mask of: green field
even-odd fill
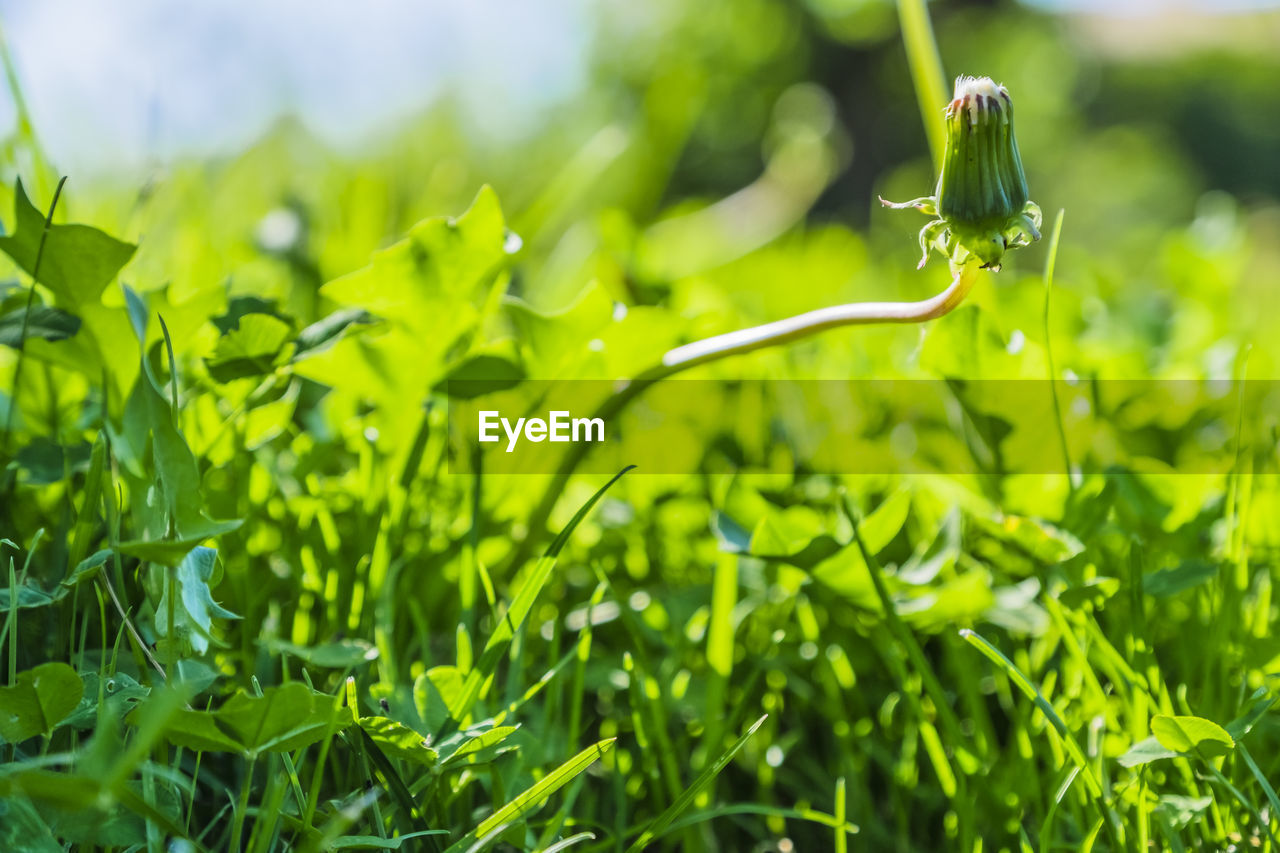
[[[1009,3],[664,1],[645,9],[647,27],[607,3],[596,10],[587,86],[514,137],[486,135],[448,98],[353,155],[286,117],[244,152],[82,180],[58,172],[7,52],[15,121],[0,158],[0,849],[15,851],[765,851],[1280,850],[1280,658],[1272,584],[1280,569],[1280,413],[1269,381],[1280,375],[1280,62],[1259,32],[1275,32],[1275,12],[1208,15],[1159,27],[1051,15]],[[973,133],[942,113],[952,91],[942,72],[1001,80],[1017,105],[1017,140],[1044,237],[1004,252],[998,272],[953,247],[991,236],[955,224],[919,270],[921,215],[879,205],[932,193],[947,133]],[[614,450],[544,444],[532,473],[457,434],[458,417],[548,388],[577,389],[636,442]],[[834,305],[927,300],[954,278],[965,290],[923,322],[836,324],[690,358],[677,347]],[[942,408],[908,425],[886,408],[807,408],[795,394],[852,380],[915,380],[892,400],[907,409],[929,390]],[[663,392],[693,389],[688,440],[643,439]],[[822,442],[856,448],[857,470],[816,454]],[[1034,423],[1011,389],[1052,395]]]

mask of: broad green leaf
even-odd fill
[[[19,589],[17,600],[18,607],[27,609],[44,607],[54,603],[66,597],[69,592],[68,588],[60,586],[55,588],[51,591],[47,592],[35,586],[29,578]],[[8,610],[11,599],[11,590],[3,587],[0,591],[0,609]]]
[[[150,688],[143,686],[128,674],[118,672],[102,680],[97,672],[87,672],[82,675],[84,686],[83,695],[77,707],[63,722],[82,730],[94,728],[99,718],[99,693],[101,689],[104,702],[112,706],[116,721],[123,718],[137,702],[146,698],[151,692]]]
[[[902,488],[892,493],[859,523],[858,532],[868,552],[874,555],[883,550],[898,534],[906,520],[911,504],[911,494],[909,489]]]
[[[383,716],[361,716],[359,723],[369,737],[388,757],[429,766],[435,765],[438,757],[436,751],[427,746],[423,735],[396,721]]]
[[[109,549],[105,549],[96,552],[83,560],[77,565],[70,576],[60,583],[65,587],[74,587],[83,582],[91,580],[97,576],[103,566],[111,556],[113,552]]]
[[[811,574],[813,578],[840,596],[857,606],[875,610],[880,610],[879,600],[869,574],[870,570],[856,542],[846,546],[813,567]]]
[[[505,248],[506,228],[495,194],[487,186],[480,191],[470,209],[457,218],[434,218],[418,223],[409,232],[407,238],[373,255],[370,265],[323,285],[321,296],[344,307],[369,311],[384,321],[360,335],[345,335],[328,347],[317,347],[293,365],[295,374],[333,388],[336,396],[355,396],[370,408],[367,425],[378,430],[382,442],[407,453],[422,418],[417,403],[428,395],[450,363],[499,332],[484,321],[495,313],[510,276],[504,272],[510,256]]]
[[[22,795],[0,800],[0,848],[15,853],[63,853],[64,847],[55,837],[50,827],[40,816],[36,810],[24,796]]]
[[[133,255],[136,246],[116,239],[90,226],[75,224],[51,225],[47,235],[39,272],[39,282],[54,293],[60,305],[71,307],[84,303],[97,302],[106,286]],[[19,179],[14,189],[15,223],[12,235],[0,237],[0,250],[6,253],[29,275],[33,274],[41,237],[45,227],[46,214],[31,204]]]
[[[1162,746],[1175,752],[1196,754],[1205,759],[1222,755],[1234,748],[1234,741],[1229,733],[1216,723],[1200,717],[1156,715],[1151,722],[1152,733]]]
[[[84,691],[84,685],[80,677],[70,665],[58,662],[49,662],[19,673],[14,684],[0,688],[0,736],[10,743],[19,743],[39,734],[48,734],[78,706]]]
[[[470,209],[457,218],[437,217],[420,222],[410,230],[406,239],[376,254],[370,266],[325,284],[322,289],[323,295],[342,304],[364,308],[378,315],[414,326],[430,325],[440,319],[423,313],[442,301],[452,302],[455,295],[470,301],[483,296],[480,291],[506,261],[506,228],[496,194],[487,186],[480,190]]]
[[[211,377],[220,384],[247,377],[264,375],[272,372],[292,356],[293,346],[288,342],[293,330],[289,325],[273,315],[254,313],[240,317],[239,326],[219,338],[213,355],[204,360]]]
[[[815,510],[805,506],[795,506],[784,509],[768,511],[757,523],[751,537],[750,551],[753,555],[779,558],[799,553],[820,536],[826,533],[827,525]]]
[[[589,343],[614,321],[614,304],[605,287],[598,282],[592,282],[581,292],[573,303],[559,312],[543,313],[521,300],[510,298],[503,304],[503,312],[515,327],[522,354],[535,376],[562,376],[566,370],[579,371],[594,358],[600,357],[589,349]]]
[[[25,473],[25,482],[35,485],[45,485],[61,482],[65,478],[68,467],[73,473],[83,469],[90,456],[90,446],[84,443],[79,443],[69,446],[62,445],[44,437],[38,437],[31,440],[17,452],[15,460],[18,465]]]
[[[36,339],[51,341],[63,340],[72,336],[79,331],[81,324],[80,318],[63,310],[46,306],[33,306],[29,313],[23,308],[0,315],[0,345],[18,348],[21,341]],[[23,334],[24,317],[27,322],[24,339]]]
[[[464,686],[463,674],[456,666],[446,665],[432,668],[418,677],[415,682],[413,691],[414,703],[418,714],[431,731],[439,731],[450,718],[449,709],[456,704]]]
[[[334,708],[333,696],[316,692],[297,681],[266,688],[261,696],[252,696],[240,691],[215,711],[180,709],[167,720],[163,734],[170,743],[192,749],[208,751],[239,752],[249,754],[292,751],[316,742],[352,724],[350,708]],[[131,725],[139,724],[142,707],[133,711],[126,720]]]
[[[207,652],[212,635],[212,620],[215,616],[224,619],[240,619],[238,615],[220,606],[213,600],[210,585],[215,573],[217,554],[216,549],[205,547],[194,547],[182,560],[174,571],[177,597],[174,608],[175,625],[171,627],[168,622],[169,605],[168,598],[170,586],[166,578],[161,599],[156,607],[155,626],[160,637],[177,639],[200,655]]]
[[[921,590],[913,597],[898,603],[897,612],[914,627],[925,630],[939,630],[948,626],[974,623],[990,608],[996,604],[990,573],[980,568],[972,568],[956,577]]]
[[[489,353],[481,353],[470,357],[451,369],[437,385],[437,390],[445,392],[454,399],[472,399],[479,396],[512,388],[525,379],[524,369],[517,363],[500,355]]]
[[[1143,765],[1153,761],[1167,758],[1176,757],[1178,752],[1165,748],[1154,735],[1136,743],[1116,760],[1124,767],[1133,767]]]
[[[278,752],[291,751],[320,740],[326,736],[331,727],[336,731],[351,723],[350,709],[335,709],[332,697],[312,690],[302,683],[291,683],[265,689],[261,698],[240,692],[227,701],[215,714],[219,727],[232,736],[249,752],[273,751]]]
[[[136,782],[111,788],[100,778],[49,770],[37,767],[28,767],[0,776],[0,802],[21,795],[45,805],[62,814],[91,812],[97,809],[105,802],[117,801],[126,809],[154,823],[165,832],[175,837],[187,837],[175,821],[176,811],[159,807],[164,803],[151,804],[133,789]],[[160,788],[157,792],[163,800],[172,803],[173,799],[164,794],[165,788]],[[194,849],[203,850],[198,843]]]

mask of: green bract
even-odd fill
[[[942,168],[935,195],[897,204],[880,199],[883,205],[897,209],[914,208],[937,218],[923,227],[919,238],[923,255],[919,266],[923,267],[931,249],[936,249],[956,265],[974,256],[987,268],[998,269],[1006,250],[1040,239],[1041,209],[1029,199],[1026,181],[1014,134],[1012,101],[1006,89],[989,78],[957,77],[953,99],[945,110],[947,134]]]

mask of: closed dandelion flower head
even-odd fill
[[[892,208],[914,208],[936,217],[920,231],[921,267],[934,249],[957,265],[976,257],[984,267],[998,269],[1006,250],[1040,239],[1041,210],[1031,202],[1014,132],[1013,103],[1007,89],[988,78],[962,77],[957,78],[953,98],[945,109],[946,141],[942,168],[935,195],[900,204],[880,201]]]

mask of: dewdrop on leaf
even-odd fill
[[[897,209],[914,208],[937,218],[925,225],[919,236],[923,267],[933,249],[957,265],[976,257],[984,267],[998,270],[1005,251],[1040,239],[1041,210],[1030,198],[1014,132],[1012,101],[1007,90],[989,78],[957,77],[953,99],[945,109],[946,139],[942,168],[935,195],[897,204],[880,199],[885,206]]]

